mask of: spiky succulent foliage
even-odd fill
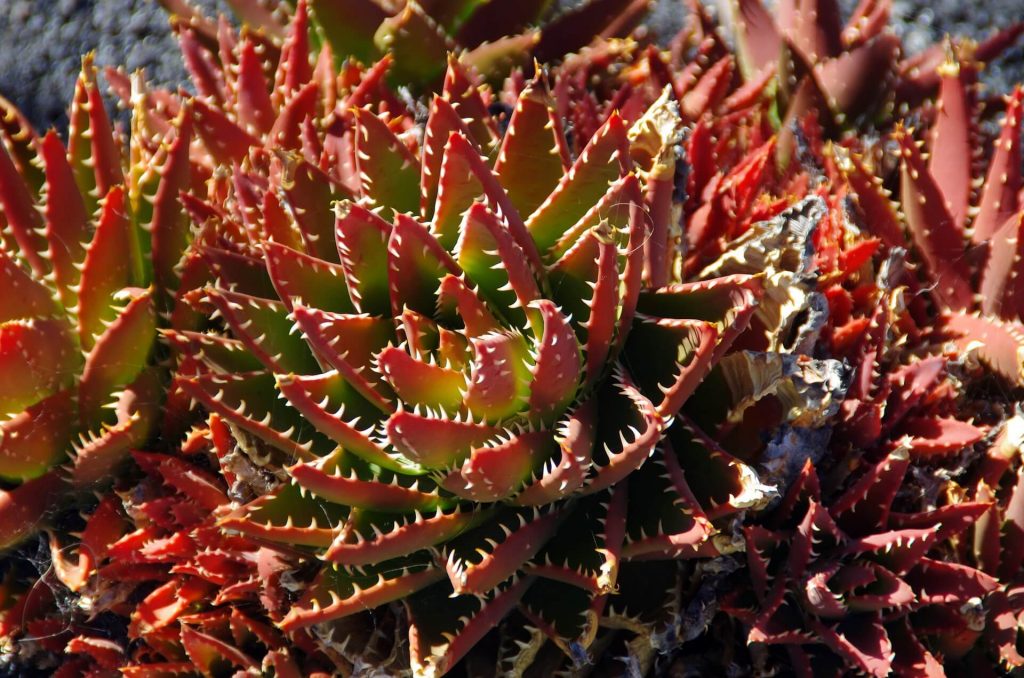
[[[0,198],[2,233],[0,252],[0,469],[0,547],[10,547],[40,527],[44,512],[58,502],[65,487],[82,491],[106,480],[134,447],[144,444],[156,428],[166,378],[157,367],[156,330],[172,309],[189,230],[176,195],[188,187],[190,126],[186,115],[166,131],[136,127],[129,142],[113,132],[99,92],[91,57],[86,58],[75,90],[67,149],[53,130],[40,138],[14,108],[4,101],[0,134]]]
[[[285,0],[228,0],[237,17],[267,48],[274,49],[289,34],[294,16],[310,15],[308,33],[323,59],[340,67],[349,60],[369,64],[387,55],[394,63],[387,80],[394,86],[408,86],[418,91],[438,88],[444,75],[446,55],[454,53],[485,77],[498,84],[512,69],[529,66],[535,59],[548,64],[589,44],[596,37],[618,37],[628,35],[649,10],[650,0],[587,0],[567,9],[549,0],[530,0],[512,3],[475,0],[430,0],[423,2],[400,0],[310,0],[298,3]],[[198,42],[215,45],[222,28],[191,6],[187,0],[159,0],[174,16],[190,68],[204,68],[193,48]]]
[[[999,132],[974,121],[1001,109],[976,89],[977,69],[1020,31],[1013,26],[977,48],[951,43],[908,61],[884,29],[889,4],[866,0],[843,31],[832,2],[783,3],[774,21],[756,1],[732,3],[736,56],[698,6],[668,52],[632,39],[598,41],[551,70],[519,71],[493,89],[483,86],[474,51],[429,61],[397,40],[385,54],[347,52],[392,29],[406,39],[416,18],[451,9],[448,3],[409,4],[383,26],[350,22],[352,47],[324,32],[323,8],[369,4],[298,2],[287,31],[265,4],[241,4],[257,31],[185,17],[179,32],[197,95],[187,101],[111,70],[107,79],[133,111],[133,139],[166,139],[190,172],[172,187],[164,170],[153,214],[180,203],[192,227],[174,230],[173,277],[160,278],[162,231],[138,216],[126,232],[153,249],[126,250],[127,285],[150,284],[167,363],[173,366],[158,452],[133,451],[133,469],[49,547],[52,570],[33,586],[23,567],[7,565],[0,580],[0,633],[39,665],[59,655],[64,676],[113,670],[136,676],[195,674],[584,675],[661,672],[930,675],[1022,664],[1021,419],[1021,310],[1015,293],[1021,208],[1019,90],[1008,100]],[[136,163],[159,145],[132,146],[128,186],[154,186]],[[38,176],[15,133],[4,139],[20,176]],[[27,232],[4,226],[9,250],[33,265]],[[927,160],[898,117],[931,126]],[[416,102],[391,83],[430,84],[437,93]],[[109,167],[107,144],[94,145],[89,167]],[[497,11],[498,3],[471,3],[466,12]],[[610,12],[639,5],[592,2]]]

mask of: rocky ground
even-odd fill
[[[0,93],[16,103],[41,130],[53,125],[62,128],[66,123],[66,110],[82,53],[96,49],[96,63],[125,65],[131,70],[144,67],[151,81],[175,87],[186,80],[180,56],[164,13],[155,0],[0,0]],[[989,34],[994,26],[1002,26],[1021,14],[1023,0],[981,0],[972,3],[961,0],[894,0],[895,29],[903,36],[908,50],[913,52],[949,33],[979,38]],[[1019,46],[992,68],[985,78],[994,89],[1007,91],[1013,82],[1024,80],[1024,46]],[[669,35],[680,24],[682,12],[680,0],[660,0],[649,24],[661,35]],[[199,0],[198,4],[214,10],[224,8],[223,0]]]

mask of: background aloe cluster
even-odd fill
[[[112,129],[90,57],[84,59],[66,146],[53,131],[40,137],[10,105],[0,120],[0,550],[0,658],[13,671],[71,676],[274,675],[833,675],[992,675],[1024,665],[1024,470],[1024,324],[1024,189],[1021,150],[1023,92],[988,94],[977,74],[1024,32],[1013,24],[979,44],[954,39],[909,58],[889,30],[886,0],[864,0],[847,21],[829,0],[727,2],[720,27],[694,2],[669,49],[660,49],[640,26],[648,3],[595,0],[553,17],[545,2],[236,1],[238,25],[167,0],[195,95],[149,87],[144,74],[104,73],[131,125]]]

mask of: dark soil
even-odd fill
[[[0,0],[0,93],[18,105],[39,129],[66,126],[66,108],[83,53],[96,49],[96,62],[101,65],[124,65],[130,70],[144,68],[150,81],[173,88],[187,81],[176,44],[170,32],[166,15],[155,0]],[[895,29],[904,37],[907,50],[912,53],[943,37],[945,33],[980,38],[989,34],[994,26],[1003,26],[1024,16],[1024,0],[982,0],[973,3],[960,0],[894,0]],[[986,81],[995,91],[1008,91],[1014,82],[1024,80],[1024,46],[1019,45],[987,72]],[[668,36],[680,25],[683,11],[680,0],[660,0],[648,24],[661,36]],[[212,11],[224,8],[223,0],[192,0]],[[560,0],[567,5],[574,0]],[[712,5],[718,0],[704,0]]]

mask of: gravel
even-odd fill
[[[83,52],[95,50],[98,65],[124,65],[130,70],[144,68],[150,81],[173,88],[187,81],[175,40],[170,33],[166,15],[155,0],[0,0],[0,93],[16,103],[40,130],[53,126],[63,130],[67,121],[66,109]],[[1012,18],[1021,16],[1022,0],[985,0],[976,3],[959,0],[894,0],[894,23],[909,52],[917,51],[948,33],[980,38],[990,34],[992,26],[1005,26]],[[998,91],[1008,91],[1014,82],[1024,80],[1024,46],[1018,45],[986,73],[986,84]],[[660,0],[648,24],[661,36],[670,35],[681,24],[682,12],[679,0]],[[197,0],[209,11],[224,11],[224,0]]]

